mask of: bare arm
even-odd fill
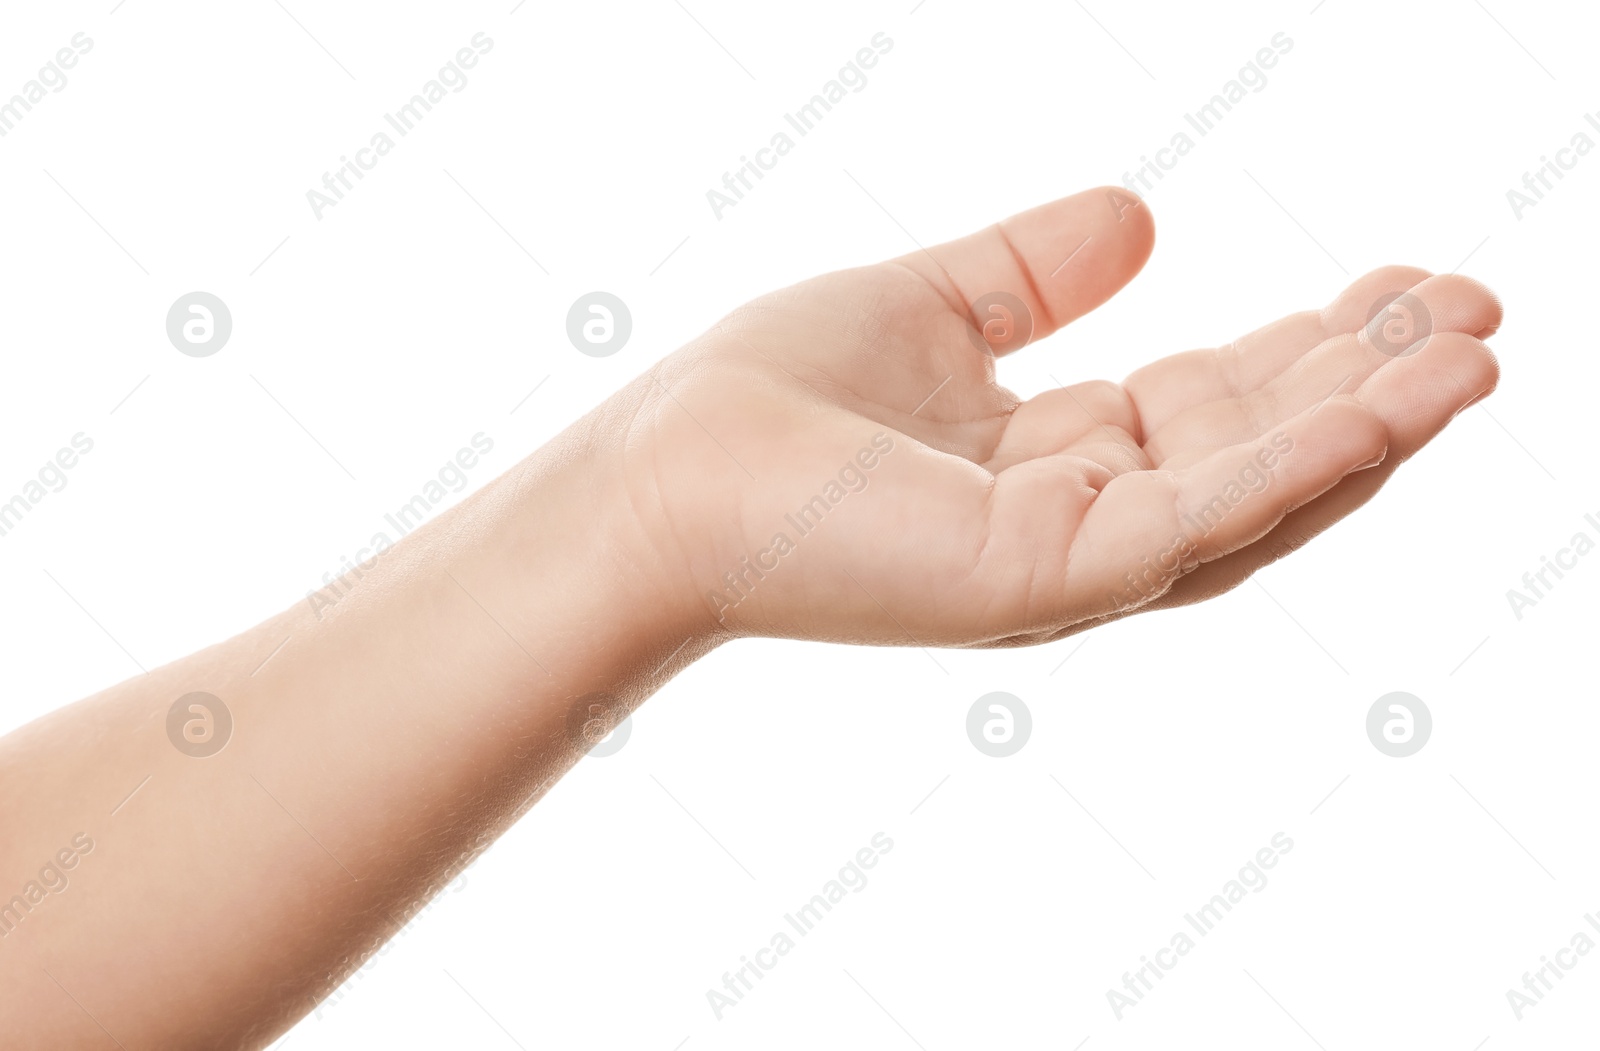
[[[635,523],[605,488],[607,445],[580,426],[570,438],[538,454],[375,561],[334,608],[314,612],[305,602],[242,635],[61,710],[0,740],[0,894],[0,1032],[12,1047],[222,1048],[263,1046],[313,1007],[530,805],[607,728],[603,702],[616,720],[707,645],[694,639],[638,564],[649,557]],[[168,736],[169,708],[195,690],[216,696],[234,725],[182,708],[197,753],[226,738],[213,756],[186,755]]]
[[[1495,297],[1470,279],[1393,266],[1363,276],[1325,308],[1292,314],[1228,345],[1160,358],[1120,384],[1094,380],[1022,400],[995,382],[996,360],[1101,305],[1141,268],[1154,234],[1145,206],[1121,191],[1094,190],[1042,206],[960,240],[875,266],[830,274],[758,299],[655,366],[551,444],[380,559],[331,611],[300,605],[244,635],[50,715],[0,741],[0,989],[0,1030],[15,1047],[259,1048],[309,1010],[527,807],[615,721],[686,664],[730,637],[760,635],[891,645],[1002,646],[1049,641],[1107,620],[1202,599],[1229,589],[1366,502],[1401,463],[1497,382],[1496,362],[1483,343],[1501,318]],[[236,723],[219,753],[183,743],[194,692],[215,695]],[[1403,313],[1381,308],[1403,294]]]

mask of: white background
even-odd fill
[[[287,1038],[290,1047],[964,1047],[1544,1048],[1594,1039],[1600,954],[1585,959],[1519,1023],[1505,996],[1600,909],[1592,642],[1600,556],[1585,561],[1518,621],[1505,594],[1600,511],[1593,467],[1593,267],[1600,161],[1589,156],[1520,219],[1505,196],[1600,109],[1592,24],[1578,4],[1468,0],[1130,4],[875,0],[770,7],[722,0],[339,5],[102,0],[13,7],[0,34],[0,96],[16,90],[80,30],[95,42],[70,77],[1,141],[0,498],[8,498],[80,430],[95,447],[0,545],[1,729],[220,639],[303,597],[481,430],[496,442],[468,486],[479,486],[733,306],[771,287],[947,239],[1066,192],[1123,179],[1280,31],[1294,48],[1149,196],[1159,231],[1155,258],[1125,294],[1069,331],[1004,362],[1001,380],[1024,396],[1073,379],[1122,376],[1155,355],[1224,341],[1288,311],[1325,304],[1355,275],[1393,261],[1478,275],[1504,297],[1501,392],[1464,415],[1355,518],[1222,600],[1139,618],[1040,649],[979,654],[740,642],[690,669],[640,712],[620,753],[585,761],[383,954]],[[343,202],[316,219],[305,195],[480,30],[494,50]],[[855,892],[719,1022],[705,997],[878,831],[895,845]],[[1105,997],[1279,831],[1295,846],[1253,894],[1119,1022]],[[894,48],[743,202],[716,219],[705,195],[880,31]],[[1392,689],[1416,693],[1434,712],[1434,738],[1412,759],[1388,759],[1366,740],[1366,710]],[[566,341],[567,306],[597,287],[627,300],[635,330],[623,353],[593,360]],[[965,737],[967,708],[993,689],[1020,695],[1034,714],[1033,738],[1014,758],[986,758]],[[228,302],[235,332],[215,357],[182,357],[165,336],[167,307],[196,288]]]

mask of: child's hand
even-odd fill
[[[1148,208],[1122,191],[1100,188],[1036,208],[969,237],[874,266],[829,274],[757,299],[663,362],[589,419],[610,433],[630,512],[642,518],[663,567],[660,583],[695,630],[893,644],[954,645],[1043,642],[1133,611],[1191,602],[1223,592],[1355,509],[1458,412],[1494,389],[1498,366],[1482,340],[1496,330],[1502,313],[1494,294],[1470,279],[1392,266],[1360,278],[1324,310],[1292,314],[1226,346],[1172,355],[1138,370],[1122,383],[1086,381],[1023,401],[995,382],[995,357],[1071,322],[1108,299],[1141,269],[1154,243]],[[1379,302],[1407,294],[1368,325]]]

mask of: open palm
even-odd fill
[[[708,621],[729,632],[892,644],[987,645],[1042,642],[1136,611],[1193,602],[1229,589],[1355,509],[1458,412],[1493,389],[1498,367],[1483,340],[1498,327],[1501,308],[1491,292],[1470,279],[1395,266],[1359,278],[1326,309],[1291,314],[1226,346],[1158,359],[1121,382],[1079,382],[1023,401],[995,382],[996,359],[1069,323],[1106,301],[1138,272],[1154,245],[1148,208],[1122,191],[1100,188],[1032,209],[969,237],[874,266],[825,275],[750,302],[635,384],[624,474],[631,501],[661,542],[672,591],[693,597]],[[1375,305],[1398,296],[1399,302],[1372,321]],[[631,440],[642,423],[651,440]]]

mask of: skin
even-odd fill
[[[1016,296],[1040,338],[1105,302],[1140,270],[1154,243],[1148,209],[1121,191],[1098,189],[1050,203],[957,241],[869,267],[828,274],[753,301],[619,391],[557,439],[363,569],[334,608],[300,604],[242,635],[47,715],[0,740],[0,907],[54,863],[71,882],[12,922],[0,911],[0,1030],[10,1048],[263,1048],[312,1008],[544,793],[606,731],[684,666],[734,637],[759,635],[890,645],[995,646],[1044,642],[1134,613],[1194,602],[1230,589],[1358,507],[1461,410],[1494,389],[1498,366],[1483,342],[1501,320],[1496,297],[1471,279],[1392,266],[1364,276],[1324,309],[1292,314],[1230,344],[1159,359],[1118,384],[1093,380],[1024,400],[994,383],[996,360],[973,321],[1003,345],[1006,321],[970,308],[989,292]],[[168,708],[193,690],[221,697],[235,720],[226,748],[207,759],[182,754],[167,737]],[[1365,325],[1379,297],[1407,291],[1428,308],[1432,334],[1402,356],[1380,352]],[[802,533],[786,518],[821,494],[821,522]],[[793,550],[771,552],[780,531]]]

